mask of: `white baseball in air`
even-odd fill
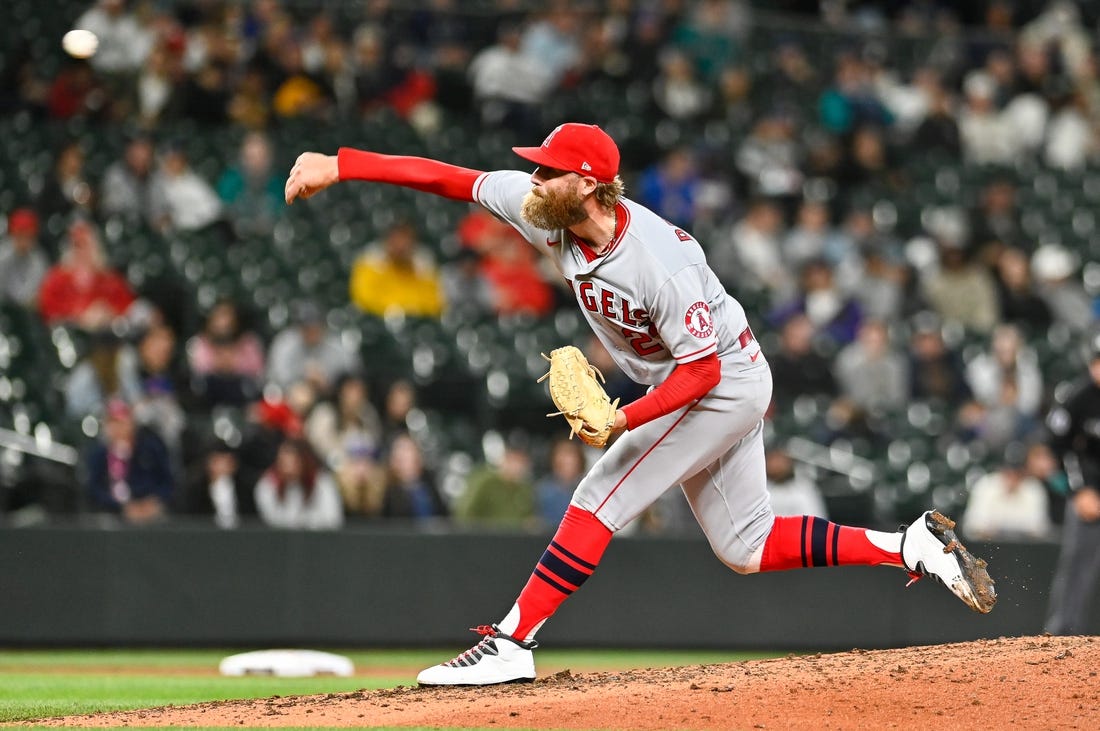
[[[74,29],[66,33],[62,39],[62,48],[71,56],[82,59],[90,57],[96,52],[98,45],[98,38],[93,32],[82,29]]]

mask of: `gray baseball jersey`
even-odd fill
[[[624,433],[602,456],[577,489],[572,502],[592,512],[613,531],[623,527],[672,486],[681,484],[696,516],[720,558],[736,566],[764,541],[772,523],[765,482],[761,424],[771,396],[771,373],[748,324],[743,307],[727,293],[706,262],[702,248],[693,237],[637,203],[624,198],[616,208],[617,234],[606,254],[594,258],[573,240],[569,230],[547,231],[530,226],[520,215],[523,198],[532,189],[531,175],[518,171],[497,171],[481,174],[474,185],[474,199],[511,225],[552,260],[570,286],[589,324],[622,370],[638,383],[654,386],[666,379],[677,366],[717,353],[722,367],[722,381],[701,400]]]
[[[474,186],[475,198],[547,254],[572,288],[587,321],[625,373],[640,384],[657,385],[667,378],[677,364],[687,363],[717,352],[721,359],[751,361],[754,351],[742,348],[741,337],[748,325],[743,307],[725,291],[716,276],[707,266],[702,248],[694,238],[642,206],[625,199],[617,206],[618,233],[607,253],[590,261],[581,247],[573,244],[567,230],[548,232],[530,226],[519,214],[521,202],[531,188],[530,175],[516,171],[500,171],[483,174]]]

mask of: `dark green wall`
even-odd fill
[[[471,638],[465,628],[499,620],[508,609],[546,544],[547,536],[437,534],[357,529],[334,533],[278,532],[254,528],[228,532],[204,528],[170,527],[146,530],[45,528],[0,531],[0,551],[5,569],[0,587],[0,645],[235,645],[394,646],[460,644]],[[1039,633],[1058,547],[1044,543],[970,546],[989,560],[1001,599],[991,615],[975,615],[942,588],[927,579],[905,590],[906,574],[889,568],[830,568],[741,577],[724,568],[698,539],[616,538],[599,569],[539,635],[545,645],[826,649],[885,647]],[[1100,631],[1094,606],[1091,631]]]

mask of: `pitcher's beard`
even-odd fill
[[[538,196],[531,190],[524,197],[521,208],[521,215],[526,222],[539,229],[553,231],[568,228],[583,222],[588,217],[581,199],[571,192],[564,191],[548,193],[544,196]]]

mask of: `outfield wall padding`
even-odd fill
[[[190,525],[147,529],[26,528],[0,530],[0,552],[5,568],[0,584],[0,643],[7,646],[80,645],[389,647],[463,644],[472,638],[465,628],[498,620],[506,612],[547,543],[548,535],[420,533],[411,530],[354,528],[330,533],[285,532],[254,528],[224,531]],[[971,549],[989,560],[1000,598],[991,615],[977,615],[927,578],[906,590],[906,574],[895,568],[831,567],[742,577],[720,565],[702,538],[617,538],[612,542],[598,571],[564,606],[539,635],[545,646],[578,646],[821,650],[903,646],[1040,633],[1058,548],[1053,543],[971,545]],[[1100,614],[1094,601],[1088,632],[1100,633]]]

